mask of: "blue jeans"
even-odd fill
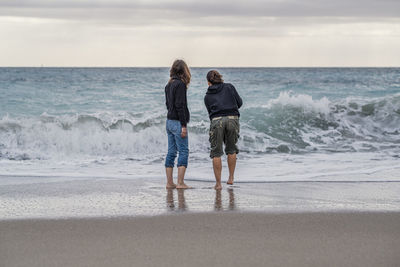
[[[174,163],[178,151],[179,153],[177,168],[178,167],[182,166],[187,167],[188,163],[189,150],[188,145],[188,135],[184,138],[181,137],[181,132],[182,128],[179,120],[167,120],[166,125],[166,129],[168,137],[168,151],[165,162],[165,167],[174,167]]]

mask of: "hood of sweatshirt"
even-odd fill
[[[207,94],[215,94],[219,92],[223,89],[223,83],[217,83],[219,84],[214,84],[208,87],[208,89],[206,93]]]

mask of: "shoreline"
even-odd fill
[[[286,213],[224,212],[184,213],[146,217],[90,218],[72,219],[27,219],[7,221],[0,221],[0,261],[6,266],[168,266],[328,266],[396,266],[400,261],[400,212],[308,212]]]
[[[191,181],[187,183],[195,189],[181,190],[166,190],[163,182],[156,178],[130,179],[105,179],[101,178],[69,179],[49,179],[27,177],[27,179],[0,179],[4,182],[0,187],[0,220],[26,219],[33,218],[80,218],[149,216],[180,213],[196,213],[228,211],[247,212],[285,213],[330,212],[400,212],[399,199],[400,183],[322,183],[316,182],[244,184],[239,182],[233,186],[225,186],[220,192],[213,189],[214,183]]]

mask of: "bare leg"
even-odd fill
[[[222,189],[221,181],[221,177],[222,167],[221,157],[214,157],[213,160],[213,168],[216,181],[215,189],[218,190]]]
[[[227,160],[228,162],[229,174],[229,178],[226,184],[233,185],[234,179],[234,175],[236,164],[236,153],[234,154],[228,154]]]
[[[178,167],[178,182],[176,188],[179,189],[186,189],[191,188],[185,184],[184,181],[184,176],[186,171],[186,167],[182,166]]]
[[[166,167],[167,184],[166,187],[168,189],[172,189],[176,188],[176,186],[173,182],[173,168],[171,167]]]

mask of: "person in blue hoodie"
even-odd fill
[[[240,115],[239,110],[243,103],[241,98],[233,85],[229,83],[224,83],[222,76],[217,70],[212,70],[207,73],[208,89],[204,98],[204,102],[208,112],[210,120],[209,140],[211,148],[210,155],[213,161],[213,166],[216,182],[215,189],[218,190],[222,189],[221,180],[222,165],[221,158],[223,154],[223,145],[225,145],[225,152],[227,157],[229,172],[229,177],[227,184],[233,185],[234,179],[234,173],[236,165],[236,156],[239,152],[237,145],[240,130],[239,119]]]

